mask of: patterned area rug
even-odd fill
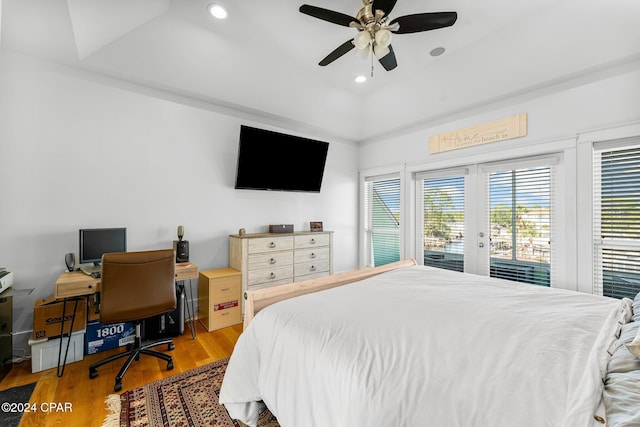
[[[105,420],[103,426],[153,427],[158,426],[168,427],[187,426],[241,427],[245,424],[230,418],[224,406],[217,402],[228,359],[223,359],[146,385],[126,392],[118,396],[113,394],[106,399],[111,413]],[[279,427],[278,420],[266,409],[261,415],[258,426],[263,427]]]

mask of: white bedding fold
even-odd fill
[[[255,402],[263,400],[284,427],[360,426],[537,427],[582,427],[594,425],[593,416],[600,402],[607,349],[617,325],[616,314],[620,301],[581,293],[546,288],[419,266],[396,270],[359,282],[277,303],[261,311],[238,340],[225,375],[220,397],[232,416],[250,425],[255,424],[259,407]]]

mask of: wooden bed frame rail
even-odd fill
[[[407,259],[376,267],[369,267],[360,269],[331,275],[319,278],[250,291],[250,290],[245,291],[244,296],[245,301],[244,310],[244,319],[243,328],[246,329],[249,324],[257,313],[264,308],[274,303],[295,297],[343,285],[361,280],[389,271],[408,266],[416,265],[415,259]]]

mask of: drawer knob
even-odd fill
[[[310,268],[310,271],[316,271],[316,268],[313,264]]]
[[[311,253],[310,256],[311,259],[315,259],[316,258],[316,254],[315,253]]]
[[[272,258],[269,260],[269,264],[274,265],[272,264],[276,264],[276,259]]]
[[[275,242],[270,242],[268,246],[270,247],[268,248],[275,248],[276,246]]]
[[[276,276],[272,271],[269,276],[269,280],[270,278],[271,280],[275,279]]]
[[[315,244],[316,242],[316,241],[313,237],[310,241],[310,244]]]

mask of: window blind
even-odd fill
[[[364,254],[363,265],[368,266],[377,266],[399,261],[400,255],[400,177],[384,177],[379,179],[371,178],[365,180],[364,211]]]
[[[634,297],[640,290],[640,141],[631,141],[635,144],[611,148],[610,144],[596,145],[594,151],[594,190],[593,194],[594,254],[594,293],[615,298]]]
[[[538,166],[526,168],[496,171],[489,174],[490,259],[490,275],[498,278],[546,286],[550,286],[551,276],[551,172],[551,166]]]
[[[426,178],[422,179],[423,203],[422,211],[423,219],[423,235],[424,265],[463,272],[464,266],[464,176],[446,176],[448,177]]]

